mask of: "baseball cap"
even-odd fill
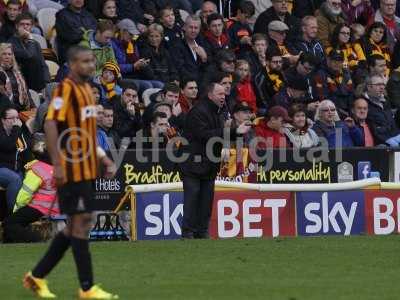
[[[272,106],[267,112],[266,116],[269,118],[273,117],[278,118],[276,117],[281,117],[286,121],[291,121],[291,119],[289,118],[287,110],[284,107],[280,106]]]
[[[245,111],[252,112],[252,110],[249,106],[242,103],[239,103],[235,104],[235,105],[232,110],[232,113],[236,113],[240,111],[247,112]]]
[[[132,20],[128,19],[124,19],[119,22],[118,21],[117,27],[121,30],[125,30],[129,32],[130,34],[135,35],[139,35],[140,33],[135,24]]]
[[[333,50],[329,53],[328,58],[329,58],[333,60],[340,61],[344,61],[344,56],[342,51],[338,50]]]
[[[268,30],[281,32],[290,30],[289,29],[289,28],[284,22],[275,20],[277,21],[274,21],[270,22],[268,26]]]

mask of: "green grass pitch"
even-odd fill
[[[119,294],[121,299],[269,299],[295,300],[386,299],[400,299],[400,242],[398,236],[373,237],[365,236],[356,237],[323,237],[313,238],[220,240],[125,242],[99,242],[91,244],[96,283],[100,282],[105,289]],[[30,269],[43,253],[47,245],[43,244],[33,245],[0,245],[0,300],[25,299],[35,299],[32,295],[21,287],[21,279],[24,272]],[[63,261],[49,276],[50,288],[58,295],[58,299],[75,299],[78,284],[70,250]]]

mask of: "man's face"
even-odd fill
[[[271,71],[278,71],[278,72],[282,70],[283,61],[281,56],[273,56],[270,62],[270,67]]]
[[[368,104],[366,100],[362,99],[359,99],[355,101],[353,109],[353,113],[358,121],[365,121],[367,117],[368,111]]]
[[[186,38],[192,40],[196,39],[198,36],[200,32],[201,27],[201,23],[198,21],[190,21],[184,25],[184,33]]]
[[[17,24],[16,29],[17,27],[17,32],[21,32],[25,31],[30,33],[32,29],[33,25],[31,20],[27,19],[23,19]]]
[[[343,69],[343,61],[338,60],[334,60],[329,58],[327,60],[327,64],[329,68],[337,74],[341,73]]]
[[[235,60],[229,60],[227,61],[222,61],[221,64],[221,70],[224,72],[231,73],[231,74],[235,72]]]
[[[239,125],[247,121],[251,121],[251,115],[252,115],[250,111],[246,110],[247,111],[239,111],[233,114],[234,118],[234,119],[238,125]]]
[[[380,3],[380,8],[382,15],[391,17],[395,15],[396,9],[396,0],[381,0]]]
[[[100,125],[103,124],[104,114],[104,110],[102,105],[97,105],[96,107],[97,121]]]
[[[222,20],[220,19],[218,19],[211,22],[209,28],[212,34],[216,37],[220,37],[222,35],[224,26]]]
[[[267,49],[267,41],[265,40],[257,40],[253,45],[253,49],[259,57],[260,56],[265,56],[265,53]]]
[[[279,131],[282,127],[284,122],[282,117],[271,117],[269,121],[269,127],[274,130]]]
[[[165,101],[171,105],[174,106],[178,102],[179,98],[179,93],[176,93],[172,91],[167,91],[165,95],[164,100]]]
[[[202,6],[201,11],[201,15],[203,19],[203,23],[204,21],[206,24],[207,17],[213,13],[217,13],[217,9],[214,3],[210,2],[211,1],[206,1]]]
[[[155,134],[165,134],[167,130],[169,127],[168,119],[166,118],[157,118],[155,123],[151,123],[151,126]]]
[[[376,60],[375,66],[374,66],[370,68],[371,74],[383,76],[386,74],[387,64],[386,66],[386,62],[383,58],[382,60]]]
[[[269,30],[268,33],[269,37],[275,41],[278,45],[283,45],[287,35],[287,32],[285,31],[275,31]]]
[[[198,91],[198,87],[196,82],[194,81],[190,82],[188,82],[182,91],[185,97],[186,97],[189,99],[196,99],[197,97]]]
[[[341,0],[327,0],[327,2],[330,7],[334,12],[338,14],[339,13],[341,12]]]
[[[225,93],[226,96],[229,96],[231,93],[232,83],[232,79],[230,77],[227,77],[223,78],[221,82],[218,83],[223,86]]]
[[[104,109],[103,113],[103,117],[102,126],[107,129],[108,129],[112,128],[113,124],[113,114],[114,116],[113,110],[109,109]]]
[[[160,20],[162,24],[168,28],[172,28],[174,26],[175,22],[175,15],[173,10],[171,9],[165,9],[162,14],[161,20]]]
[[[385,89],[386,85],[384,80],[383,78],[378,76],[374,76],[371,80],[371,83],[367,84],[367,92],[369,96],[376,97],[380,97],[384,96]]]
[[[96,67],[96,62],[94,54],[90,51],[84,51],[77,57],[75,61],[71,62],[70,66],[71,70],[72,71],[80,76],[85,79],[89,79],[94,74]]]
[[[166,105],[161,105],[156,108],[155,112],[162,112],[166,114],[167,115],[167,119],[170,119],[172,115],[172,112],[170,107]]]
[[[84,0],[70,0],[70,3],[73,8],[77,9],[81,9],[84,5]]]
[[[286,0],[273,0],[272,3],[274,9],[278,15],[285,15],[288,11],[288,1]]]
[[[313,65],[312,67],[308,62],[305,62],[303,63],[299,61],[296,69],[297,71],[300,75],[305,77],[309,75],[314,69]]]
[[[208,94],[209,99],[214,102],[217,106],[222,107],[225,103],[225,90],[223,86],[219,84],[216,84],[213,91]]]
[[[137,91],[132,89],[126,89],[123,93],[121,98],[123,103],[124,107],[127,107],[134,104],[139,102],[139,99]]]
[[[318,24],[316,20],[309,20],[306,24],[306,25],[302,27],[304,35],[310,39],[315,39],[317,35],[318,28]]]
[[[114,36],[114,32],[111,30],[107,30],[103,32],[99,32],[99,30],[96,35],[96,40],[99,44],[104,45],[109,44],[111,40]]]
[[[11,4],[7,6],[6,14],[7,14],[9,20],[14,21],[16,21],[15,20],[20,13],[21,15],[21,9],[20,5]]]

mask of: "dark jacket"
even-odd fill
[[[325,0],[302,0],[298,1],[293,1],[293,12],[292,10],[293,15],[300,19],[301,19],[305,16],[310,15],[314,15],[315,11],[319,8],[324,1]]]
[[[125,137],[133,137],[137,134],[135,133],[142,128],[142,119],[139,110],[135,110],[135,114],[133,117],[122,105],[120,96],[113,101],[114,109],[115,114],[113,127],[118,134],[121,139]]]
[[[127,58],[126,51],[124,48],[123,42],[121,40],[113,38],[111,41],[112,48],[116,59],[120,68],[122,76],[129,74],[133,74],[134,73],[134,69],[133,64],[135,62],[139,59],[140,55],[139,54],[139,50],[137,46],[138,45],[134,45],[134,53],[135,55],[133,63],[130,63]]]
[[[400,68],[396,68],[398,69],[393,70],[387,83],[386,89],[387,93],[387,99],[390,104],[390,107],[399,110],[400,108]]]
[[[127,18],[132,20],[136,23],[144,23],[144,18],[143,16],[144,12],[141,6],[140,0],[119,0],[118,2],[117,0],[118,15],[121,20]]]
[[[224,135],[224,123],[223,116],[220,112],[220,108],[208,98],[204,98],[198,102],[188,113],[185,123],[183,135],[189,143],[183,147],[183,152],[189,154],[188,160],[181,164],[181,170],[184,175],[207,179],[215,179],[220,166],[219,158],[220,158],[222,147],[222,143],[214,143],[212,150],[212,152],[216,158],[218,158],[216,162],[211,161],[207,154],[206,146],[208,141],[212,138],[220,137],[221,139]],[[233,139],[236,135],[234,129],[227,129],[227,136]],[[201,162],[195,162],[195,158],[201,158]]]
[[[196,61],[189,46],[185,40],[180,40],[171,45],[170,52],[173,53],[172,58],[175,66],[181,78],[194,78],[199,81],[202,72],[206,66],[206,63],[203,63],[200,57],[197,56],[197,60]],[[205,48],[203,39],[198,38],[196,41],[199,46]]]
[[[320,41],[316,39],[309,42],[305,41],[302,37],[299,36],[299,37],[293,40],[293,42],[289,43],[289,46],[293,53],[297,54],[301,52],[314,54],[314,56],[318,59],[319,63],[324,63],[325,61],[325,55],[324,48],[320,42]]]
[[[238,21],[232,20],[227,21],[228,33],[230,39],[231,47],[238,53],[239,50],[244,50],[250,48],[250,46],[241,44],[241,39],[246,36],[251,37],[252,33],[252,31],[249,25],[248,24],[244,24]]]
[[[8,19],[8,17],[5,13],[3,23],[1,26],[0,31],[0,42],[3,43],[8,42],[9,39],[14,35],[16,31],[15,22]]]
[[[146,68],[145,75],[139,79],[148,80],[157,80],[161,81],[165,83],[180,79],[179,78],[179,75],[176,70],[171,56],[168,50],[161,44],[158,52],[151,46],[145,43],[140,50],[142,58],[150,59],[150,61]]]
[[[14,35],[9,41],[13,46],[14,53],[17,61],[21,69],[21,71],[29,88],[38,92],[42,90],[50,80],[50,76],[48,67],[45,62],[39,43],[33,39],[23,40],[19,36]]]
[[[270,22],[275,21],[281,21],[281,20],[272,6],[259,15],[254,26],[254,33],[259,33],[268,34],[268,26]],[[287,13],[284,18],[283,22],[289,27],[288,40],[300,34],[300,20],[295,17],[288,13]]]
[[[61,62],[65,62],[67,50],[73,45],[77,44],[82,40],[84,32],[88,30],[96,30],[96,20],[91,13],[83,9],[79,12],[74,11],[69,7],[67,7],[57,12],[56,17],[56,21],[55,26],[57,34],[57,46],[59,58]]]
[[[215,57],[220,50],[226,49],[230,49],[231,47],[230,40],[228,35],[225,31],[218,40],[210,31],[206,31],[204,34],[205,42],[205,50],[206,50],[209,62],[211,62]]]
[[[335,126],[330,126],[318,120],[315,123],[312,128],[317,134],[318,136],[323,137],[328,141],[329,148],[345,148],[357,146],[364,146],[364,142],[361,130],[356,126],[349,128],[343,121],[339,121],[335,122]],[[341,145],[336,145],[336,131],[337,129],[341,131],[342,138],[341,141]]]
[[[400,130],[395,123],[393,114],[391,109],[388,103],[384,103],[378,104],[370,99],[366,99],[368,100],[368,111],[367,120],[372,127],[372,131],[376,139],[375,144],[383,144],[390,138],[400,134]]]
[[[9,136],[6,133],[3,126],[0,126],[0,167],[5,167],[15,171],[22,171],[24,164],[28,162],[32,156],[30,150],[31,142],[31,138],[28,129],[23,125],[22,127],[16,126],[13,127]],[[20,150],[17,147],[17,142],[18,138],[21,146]]]

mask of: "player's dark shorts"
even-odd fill
[[[58,188],[57,192],[58,194],[58,199],[60,210],[62,214],[70,215],[74,215],[84,213],[88,213],[92,212],[93,208],[94,196],[94,181],[90,180],[88,181],[74,182],[70,182]]]

